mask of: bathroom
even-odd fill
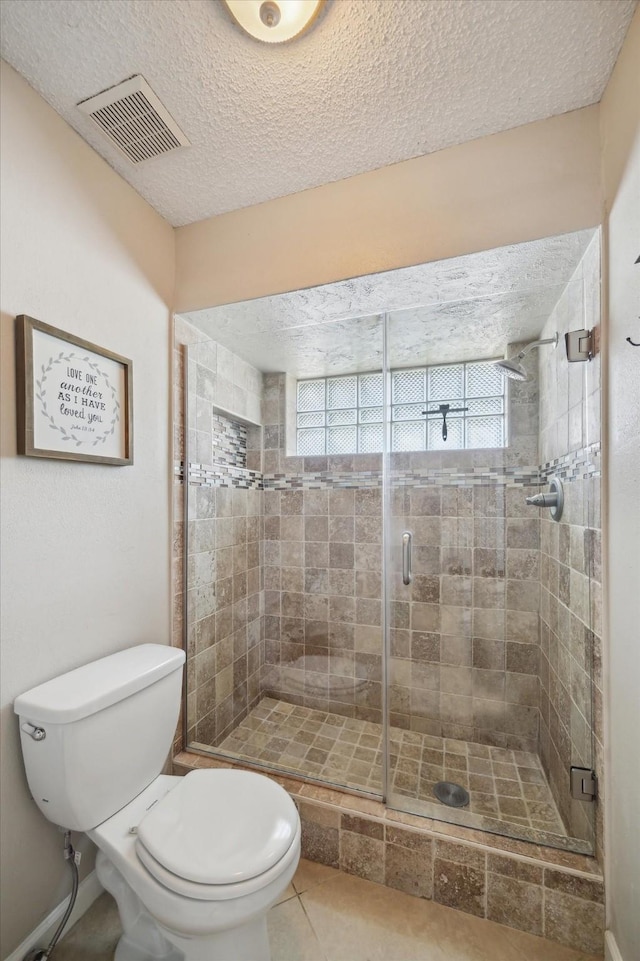
[[[174,772],[234,763],[272,773],[296,799],[303,823],[303,857],[318,868],[412,897],[412,903],[456,908],[462,926],[477,920],[523,936],[551,938],[561,951],[602,955],[604,927],[609,961],[634,958],[633,877],[635,633],[634,512],[629,492],[637,459],[637,392],[634,388],[634,282],[632,152],[637,14],[602,103],[448,149],[457,177],[446,179],[437,153],[297,195],[173,228],[97,156],[11,67],[3,63],[5,151],[3,342],[3,729],[5,916],[2,957],[8,957],[68,894],[59,836],[29,802],[10,705],[17,695],[49,678],[135,643],[187,643],[185,724],[176,730]],[[134,358],[135,464],[119,469],[17,457],[14,422],[13,321],[24,312]],[[439,405],[474,406],[477,395],[426,393],[436,368],[497,361],[558,333],[559,340],[526,353],[527,381],[491,380],[492,425],[509,443],[448,450]],[[436,445],[321,453],[298,447],[297,429],[310,444],[331,428],[329,414],[349,411],[332,438],[354,438],[368,415],[385,444],[408,422]],[[489,791],[487,763],[518,768],[514,751],[544,776],[544,799]],[[297,381],[331,387],[342,377],[349,404],[296,410]],[[566,511],[559,523],[523,498],[547,491],[554,461],[561,461]],[[569,364],[563,334],[597,326],[603,333],[592,361]],[[598,774],[598,803],[570,800],[566,759]],[[414,370],[425,392],[398,397],[397,407],[431,408],[430,417],[394,418],[393,377]],[[433,797],[433,786],[451,780],[470,792],[467,806],[452,808]],[[235,617],[247,616],[247,650],[234,646],[222,623],[239,599]],[[474,427],[473,414],[448,413],[449,444]],[[402,532],[412,531],[412,584],[402,584]],[[221,578],[228,556],[244,537],[246,565]],[[230,603],[208,610],[214,562],[218,588],[232,591]],[[368,374],[378,376],[383,398],[360,403]],[[206,469],[254,482],[234,489],[216,483]],[[299,250],[296,230],[309,221],[315,225],[314,244]],[[82,879],[91,877],[93,849],[80,838]],[[250,735],[280,725],[275,747]],[[416,748],[431,753],[416,787]],[[442,185],[438,198],[417,186],[431,175]],[[506,214],[495,217],[498,166]],[[204,438],[216,415],[218,457]],[[531,289],[548,292],[542,309],[532,310]],[[496,766],[492,780],[527,782]],[[483,304],[481,339],[471,320]],[[450,763],[436,739],[450,741]],[[598,553],[600,529],[610,549]],[[424,231],[435,218],[446,230]]]

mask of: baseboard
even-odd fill
[[[613,934],[609,929],[605,933],[605,961],[624,961],[623,957],[619,949],[615,938]]]
[[[45,948],[51,939],[69,903],[69,896],[50,913],[12,953],[7,957],[5,961],[21,961],[28,952],[37,947]],[[80,884],[75,905],[65,929],[65,934],[72,925],[79,920],[103,891],[94,869]]]

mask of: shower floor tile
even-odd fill
[[[567,833],[555,804],[539,759],[535,754],[417,733],[391,727],[390,736],[391,790],[412,802],[427,802],[432,809],[414,812],[451,820],[453,814],[460,815],[461,822],[491,830],[503,830],[509,824],[536,837],[544,833],[566,838]],[[382,727],[378,724],[349,718],[265,697],[215,750],[241,759],[275,766],[289,772],[357,790],[380,795],[382,791]],[[457,810],[440,804],[432,792],[438,781],[451,781],[469,791],[469,805]]]

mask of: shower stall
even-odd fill
[[[585,232],[182,316],[178,321],[183,362],[184,453],[179,466],[184,482],[184,630],[188,659],[185,725],[186,748],[380,799],[395,810],[583,853],[594,852],[594,805],[589,801],[598,739],[599,690],[592,676],[601,630],[599,483],[599,359],[569,364],[563,335],[599,324],[599,234]],[[526,500],[549,491],[551,480],[564,497],[562,513]]]

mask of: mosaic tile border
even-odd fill
[[[216,464],[221,464],[240,469],[246,469],[247,461],[247,429],[241,424],[219,415],[212,414],[212,438]]]
[[[600,476],[600,443],[599,442],[536,467],[524,468],[520,467],[504,468],[478,467],[460,470],[453,468],[437,468],[429,471],[411,470],[395,470],[391,472],[392,485],[404,488],[419,488],[435,486],[473,487],[493,485],[508,487],[545,485],[550,477],[557,476],[567,483],[577,480]],[[189,481],[190,485],[233,487],[270,490],[302,490],[379,488],[383,485],[381,470],[361,471],[326,471],[298,473],[263,473],[224,463],[206,465],[189,462]],[[176,465],[176,474],[181,480],[184,475],[184,463],[179,461]]]
[[[211,466],[189,463],[189,486],[225,487],[244,489],[255,489],[260,490],[264,489],[262,473],[225,464],[215,464]],[[177,472],[181,478],[185,477],[182,464]]]
[[[579,450],[570,452],[562,457],[546,463],[540,467],[541,484],[553,476],[557,477],[566,482],[593,477],[601,477],[601,443],[598,441]]]
[[[313,473],[308,472],[296,474],[277,473],[264,475],[264,483],[265,489],[274,490],[303,490],[380,488],[382,484],[382,471],[323,472]]]

